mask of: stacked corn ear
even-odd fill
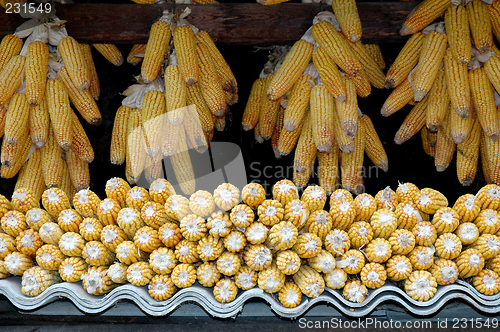
[[[382,69],[385,65],[380,49],[377,45],[364,45],[358,40],[361,36],[355,23],[350,23],[346,16],[351,10],[343,8],[341,1],[335,3],[334,10],[340,13],[337,18],[330,12],[323,12],[317,15],[311,29],[289,49],[277,46],[270,55],[270,59],[253,85],[243,116],[242,125],[244,130],[254,130],[257,143],[270,139],[276,158],[289,155],[296,146],[294,157],[294,183],[304,189],[310,179],[317,159],[319,184],[329,193],[339,187],[339,180],[342,187],[354,193],[361,193],[363,189],[362,171],[364,151],[375,165],[387,172],[388,168],[387,156],[369,117],[359,111],[357,98],[369,95],[372,85],[377,88],[384,88],[384,75]],[[345,27],[341,31],[339,25]]]
[[[126,161],[126,177],[130,184],[136,184],[142,173],[150,183],[162,176],[162,157],[170,157],[177,180],[184,194],[190,194],[194,192],[196,184],[192,165],[188,149],[194,149],[201,154],[207,150],[215,130],[220,131],[225,129],[226,115],[230,114],[229,106],[237,102],[238,96],[238,87],[233,73],[207,32],[198,29],[187,22],[185,18],[190,12],[188,7],[180,16],[179,20],[174,21],[171,13],[165,11],[163,16],[152,25],[148,41],[143,50],[135,46],[137,52],[144,52],[138,84],[132,86],[123,93],[127,95],[117,113],[113,129],[110,158],[113,164],[122,164]]]
[[[385,86],[395,88],[382,107],[381,112],[383,116],[389,116],[409,104],[414,106],[393,138],[398,145],[420,132],[424,151],[434,159],[437,172],[443,172],[452,161],[456,151],[457,178],[463,186],[469,186],[474,180],[477,173],[479,159],[481,159],[484,177],[488,183],[500,183],[498,153],[500,126],[498,92],[500,88],[499,72],[500,54],[494,43],[493,35],[499,39],[500,1],[461,1],[426,0],[419,5],[406,20],[401,31],[402,35],[412,34],[388,71]],[[428,25],[443,13],[444,22]]]
[[[443,194],[431,188],[420,189],[412,183],[400,183],[395,192],[389,186],[373,196],[367,193],[354,197],[342,188],[333,192],[328,203],[326,191],[318,186],[308,186],[300,198],[293,181],[284,179],[275,183],[268,199],[263,187],[256,183],[247,184],[241,191],[229,183],[222,184],[213,192],[197,191],[188,198],[178,195],[166,179],[158,179],[148,188],[132,187],[122,178],[112,178],[105,185],[106,198],[101,200],[92,190],[84,189],[69,197],[61,189],[53,188],[43,191],[42,203],[20,204],[21,198],[15,193],[10,200],[0,195],[0,279],[15,275],[22,276],[22,292],[28,296],[36,296],[55,283],[83,281],[82,285],[89,294],[102,295],[125,283],[148,287],[149,294],[160,302],[172,297],[178,289],[190,287],[197,281],[204,287],[213,287],[214,298],[222,303],[232,302],[239,292],[256,287],[276,295],[283,306],[291,308],[300,304],[303,296],[316,299],[327,287],[338,290],[348,301],[363,302],[370,289],[380,288],[389,280],[399,284],[413,300],[426,301],[433,297],[438,285],[444,286],[452,284],[459,278],[467,280],[480,292],[488,296],[500,292],[500,187],[494,184],[487,185],[474,194],[460,196],[452,206]]]
[[[101,115],[95,101],[99,95],[99,84],[88,45],[79,44],[75,39],[68,35],[62,23],[54,16],[49,16],[50,28],[46,28],[43,24],[27,29],[22,24],[14,35],[5,35],[0,44],[0,137],[3,137],[1,151],[1,165],[0,173],[3,178],[12,178],[18,174],[15,190],[28,187],[36,202],[40,200],[42,192],[47,188],[55,187],[62,188],[69,197],[79,190],[90,186],[89,164],[94,158],[94,151],[74,109],[78,111],[83,119],[93,125],[100,125]],[[21,38],[27,37],[24,44]],[[51,38],[48,38],[49,29]]]

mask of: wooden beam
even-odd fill
[[[277,45],[291,44],[300,38],[311,25],[315,15],[323,9],[331,11],[331,6],[316,4],[285,3],[273,6],[263,6],[256,3],[226,3],[213,5],[188,5],[192,11],[188,18],[189,22],[201,29],[206,30],[218,44],[255,45]],[[163,10],[172,9],[174,5],[103,4],[72,4],[64,5],[56,4],[57,17],[68,21],[66,27],[70,35],[84,43],[116,43],[121,44],[146,43],[151,24],[161,16]],[[402,42],[407,38],[399,36],[399,30],[406,17],[416,5],[414,2],[369,2],[357,4],[363,26],[363,41],[377,43]],[[0,12],[0,37],[12,32],[25,20],[18,15]],[[180,9],[184,9],[187,5],[176,5]]]

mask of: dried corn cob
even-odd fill
[[[179,288],[186,288],[191,286],[196,280],[196,269],[190,264],[178,264],[173,270],[171,275],[172,283]]]
[[[453,56],[454,60],[460,63],[468,64],[471,58],[471,41],[468,16],[466,8],[459,4],[451,4],[446,11],[444,16],[445,20],[446,29],[450,50]]]
[[[392,251],[392,246],[390,242],[384,239],[380,238],[376,238],[367,244],[365,252],[368,260],[371,262],[379,263],[383,263],[387,261],[391,257]]]
[[[73,232],[65,232],[60,238],[57,244],[62,253],[67,256],[76,257],[81,257],[82,255],[83,249],[86,243],[84,239],[79,233]]]
[[[386,272],[387,276],[390,280],[395,282],[404,280],[408,278],[412,272],[412,265],[409,259],[405,256],[399,255],[395,255],[388,260],[386,264]]]
[[[86,241],[98,241],[100,238],[101,233],[103,228],[103,226],[98,219],[90,217],[91,218],[86,218],[80,223],[79,228],[79,232]]]
[[[25,57],[20,55],[16,55],[11,58],[0,73],[0,103],[6,103],[13,95],[16,91],[22,84],[22,80],[23,68],[25,64]]]
[[[177,259],[176,259],[174,251],[172,249],[168,249],[164,247],[160,247],[152,252],[149,258],[149,262],[150,266],[155,273],[163,275],[170,274],[177,263]]]
[[[58,50],[68,71],[69,75],[71,79],[75,85],[79,90],[87,90],[90,85],[90,77],[87,66],[86,67],[86,62],[79,47],[78,48],[78,43],[73,37],[69,36],[61,39],[58,45]]]
[[[258,222],[253,222],[250,226],[246,228],[245,233],[246,238],[249,243],[254,244],[261,244],[265,242],[268,236],[269,229],[262,223]]]
[[[88,70],[90,81],[89,91],[90,91],[92,97],[96,100],[98,100],[100,95],[100,83],[92,56],[91,48],[89,44],[78,44],[80,51],[85,62],[85,64]]]
[[[363,302],[365,298],[368,293],[368,291],[366,287],[360,280],[356,279],[352,279],[352,280],[347,281],[343,289],[343,294],[344,298],[352,302],[359,303]]]
[[[19,54],[22,48],[23,44],[22,40],[18,37],[12,34],[6,34],[3,38],[0,44],[0,72],[3,70],[11,58]]]
[[[101,242],[97,241],[89,241],[84,247],[82,251],[82,256],[89,265],[94,266],[108,266],[112,264],[116,256],[109,250]]]
[[[62,261],[66,258],[57,246],[50,244],[46,244],[37,250],[36,255],[36,261],[38,265],[44,269],[55,271],[57,271]]]
[[[341,269],[337,268],[335,269],[329,273],[324,274],[324,278],[326,286],[332,289],[342,289],[345,285],[347,281],[347,274]]]
[[[122,208],[126,207],[126,200],[127,194],[130,189],[129,184],[124,180],[115,176],[106,182],[105,190],[107,197],[115,200],[119,203]]]
[[[415,271],[404,281],[404,287],[407,294],[413,299],[417,301],[426,301],[433,297],[437,290],[437,283],[435,278],[429,272],[425,271]]]
[[[387,277],[385,269],[381,264],[375,263],[369,263],[364,266],[360,274],[361,280],[366,287],[373,289],[379,288],[383,286]]]
[[[467,249],[460,254],[455,260],[459,273],[460,277],[464,278],[468,278],[477,275],[483,269],[485,261],[483,256],[478,250],[474,249]]]
[[[144,262],[136,262],[129,266],[127,270],[127,281],[136,286],[144,286],[149,284],[154,275],[153,271],[150,267],[148,263]]]
[[[94,44],[93,45],[97,50],[100,53],[110,62],[116,66],[119,66],[123,64],[124,59],[120,51],[115,44]]]
[[[481,52],[488,52],[494,46],[492,30],[492,27],[489,14],[488,13],[487,5],[480,0],[474,0],[467,3],[466,7],[469,21],[471,34],[475,47]]]
[[[190,264],[199,261],[199,257],[197,251],[197,243],[193,241],[185,240],[181,240],[175,247],[175,254],[177,259],[182,263],[188,263]]]
[[[64,260],[61,263],[58,271],[60,276],[63,281],[70,282],[77,282],[81,280],[81,276],[87,271],[88,266],[84,259],[80,257],[69,257]]]
[[[476,225],[472,223],[467,222],[459,225],[455,232],[455,234],[459,237],[461,242],[462,242],[462,245],[467,245],[471,244],[476,241],[479,236],[479,231]]]
[[[386,76],[386,80],[385,87],[388,88],[396,87],[405,81],[412,70],[416,65],[417,65],[425,34],[417,32],[409,38],[405,45],[389,69]]]
[[[93,295],[103,295],[108,293],[118,285],[113,282],[107,272],[108,271],[107,267],[101,266],[97,267],[91,267],[81,276],[83,288],[90,294]]]
[[[176,224],[172,223],[165,223],[164,225],[159,228],[158,233],[160,239],[165,246],[171,248],[175,247],[179,242],[182,238],[182,236],[181,232],[179,228]]]
[[[418,5],[406,19],[400,31],[400,35],[403,36],[416,33],[428,25],[442,14],[450,4],[450,0],[429,0],[423,2]]]
[[[226,277],[226,278],[219,280],[214,287],[213,293],[216,300],[222,303],[227,303],[232,301],[237,297],[238,289],[235,283],[232,279]]]
[[[240,289],[245,290],[253,288],[257,284],[257,280],[258,276],[256,271],[252,270],[249,266],[243,265],[242,264],[239,271],[235,274],[234,279],[236,284]]]
[[[122,241],[116,248],[116,258],[122,263],[129,265],[139,261],[144,261],[147,257],[145,253],[140,251],[135,244],[131,241]]]
[[[3,261],[5,265],[4,266],[8,273],[18,276],[22,276],[25,271],[33,266],[34,266],[34,262],[32,258],[27,255],[17,252],[13,252],[4,257]]]
[[[172,297],[175,293],[176,287],[169,275],[155,275],[151,280],[148,286],[148,290],[151,297],[152,297],[158,301],[163,301],[168,299]]]
[[[53,285],[62,281],[57,272],[53,271],[49,271],[40,267],[36,266],[27,270],[23,273],[21,286],[21,290],[23,294],[27,296],[34,297],[39,295],[49,287]]]

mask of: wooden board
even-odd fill
[[[201,29],[206,30],[218,44],[251,45],[280,45],[291,44],[300,38],[311,25],[315,15],[322,10],[331,10],[331,6],[316,4],[307,4],[287,3],[271,6],[265,6],[255,3],[227,3],[212,5],[189,5],[192,11],[188,18],[189,22]],[[140,5],[132,4],[80,4],[56,5],[57,16],[61,19],[69,21],[66,26],[69,34],[82,43],[115,43],[119,44],[146,43],[151,24],[161,16],[163,10],[173,9],[175,5]],[[373,43],[403,42],[408,38],[399,36],[399,30],[406,17],[415,6],[415,2],[388,2],[372,3],[358,3],[358,9],[363,26],[363,41]],[[27,20],[18,15],[0,12],[0,38],[6,34],[13,33],[16,27]],[[177,5],[177,9],[184,9],[187,5]]]

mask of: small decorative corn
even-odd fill
[[[150,266],[147,262],[136,262],[128,267],[126,275],[127,281],[136,286],[144,286],[149,284],[154,275],[154,273]]]
[[[36,251],[36,261],[39,266],[43,268],[48,270],[57,271],[62,261],[66,258],[57,246],[50,244],[46,244]]]
[[[43,224],[47,222],[52,221],[52,219],[48,212],[42,209],[37,208],[33,208],[27,212],[25,216],[28,227],[34,230],[38,231]]]
[[[14,209],[23,213],[25,213],[29,210],[35,208],[39,208],[40,206],[39,201],[39,197],[36,197],[30,189],[20,188],[15,190],[12,196],[11,203]]]
[[[388,240],[392,233],[396,230],[397,226],[397,221],[396,216],[392,211],[383,208],[376,211],[372,216],[370,220],[370,224],[373,230],[374,238],[380,237]]]
[[[299,231],[306,225],[307,219],[309,214],[309,210],[308,203],[303,200],[297,200],[299,199],[288,202],[284,209],[284,213],[283,220],[291,222]],[[325,195],[325,201],[326,199],[326,193]],[[323,205],[324,207],[324,202]]]
[[[477,275],[472,278],[472,284],[479,292],[488,296],[497,294],[500,290],[500,276],[495,271],[487,270],[489,269],[484,269]]]
[[[468,223],[463,223],[458,226],[455,232],[455,233],[459,238],[463,246],[468,245],[469,245],[476,241],[479,236],[479,231],[476,225],[472,223],[466,222]]]
[[[432,265],[434,261],[434,257],[435,249],[432,247],[417,246],[410,252],[409,257],[413,267],[418,270],[425,270],[429,269]]]
[[[349,301],[356,303],[360,303],[363,302],[368,294],[368,290],[364,284],[358,279],[353,279],[348,281],[347,281],[343,289],[343,297]]]
[[[404,203],[403,202],[398,205],[395,211],[395,214],[397,218],[397,224],[399,229],[412,230],[415,225],[422,220],[422,213],[418,210],[413,202],[409,201]]]
[[[128,238],[124,231],[116,225],[107,225],[101,230],[100,240],[103,245],[112,252],[116,254],[116,249],[121,242],[128,240]]]
[[[495,257],[500,254],[500,239],[498,236],[490,234],[484,234],[479,236],[477,240],[472,244],[471,243],[470,247],[479,251],[483,256],[485,260]]]
[[[21,286],[21,290],[24,295],[32,297],[35,297],[39,295],[49,287],[53,285],[62,281],[57,272],[53,271],[46,270],[38,266],[35,266],[30,268],[23,273]]]
[[[459,197],[452,208],[458,213],[458,219],[462,222],[473,222],[479,214],[481,210],[480,204],[475,195],[470,194],[466,194]]]
[[[453,261],[446,259],[441,258],[435,260],[429,271],[436,280],[438,285],[446,285],[453,284],[457,280],[459,275],[457,266]]]
[[[130,239],[133,239],[135,233],[141,226],[142,221],[140,217],[140,213],[136,210],[132,208],[122,208],[118,214],[117,221],[118,226],[125,232]]]
[[[429,272],[425,271],[414,271],[404,282],[404,288],[407,294],[413,299],[420,302],[426,301],[433,297],[437,290],[437,283],[435,278]]]
[[[13,237],[5,233],[0,233],[0,259],[3,259],[9,254],[16,251],[16,239]]]
[[[367,263],[363,268],[360,273],[361,281],[367,288],[374,289],[382,287],[385,283],[387,277],[385,268],[381,264],[375,263]]]
[[[196,270],[193,265],[184,263],[176,266],[173,270],[171,276],[172,282],[179,288],[186,288],[192,286],[196,280]]]
[[[388,279],[395,282],[404,280],[409,277],[412,272],[412,265],[410,260],[408,257],[401,255],[394,255],[387,261],[386,266],[386,272]]]
[[[197,268],[197,279],[200,284],[205,287],[210,288],[214,286],[220,279],[221,275],[217,268],[215,264],[211,262],[206,262],[202,264]]]
[[[80,223],[79,228],[79,232],[86,241],[96,241],[100,240],[101,233],[103,228],[103,226],[97,218],[86,218]]]
[[[61,262],[58,272],[62,280],[68,282],[77,282],[81,280],[81,276],[87,271],[88,266],[84,259],[80,257],[68,257]]]
[[[365,264],[365,256],[358,250],[351,249],[346,252],[342,257],[341,261],[337,262],[337,267],[342,268],[346,273],[351,274],[356,274],[360,272]]]
[[[166,201],[164,206],[168,217],[176,221],[179,221],[187,215],[191,213],[189,205],[190,204],[188,199],[180,195],[171,195]]]
[[[18,276],[22,276],[25,271],[34,265],[34,261],[30,256],[17,252],[12,252],[5,257],[4,260],[5,267],[8,273]]]
[[[368,223],[361,221],[352,224],[349,229],[348,234],[351,245],[352,248],[357,249],[364,247],[373,239],[373,232],[371,227]]]
[[[267,226],[273,226],[280,222],[283,218],[284,210],[280,202],[276,200],[264,200],[258,208],[258,216],[260,222]]]
[[[277,268],[276,264],[272,264],[271,266],[258,273],[258,287],[268,293],[276,293],[280,291],[283,287],[285,283],[285,275]]]
[[[192,241],[197,241],[201,239],[205,235],[207,230],[206,223],[205,219],[193,214],[190,214],[183,218],[179,224],[181,233],[185,239]]]
[[[324,273],[324,279],[327,287],[328,287],[332,289],[342,289],[345,285],[347,281],[348,277],[347,275],[343,270],[339,268],[335,268],[335,269],[328,273]]]
[[[233,230],[223,239],[224,245],[225,248],[229,251],[234,253],[241,252],[244,248],[247,242],[244,233],[241,232],[237,230]]]
[[[239,288],[243,290],[247,290],[252,288],[256,286],[257,284],[258,275],[256,271],[245,265],[242,265],[239,271],[234,275],[234,279],[236,284]]]
[[[270,249],[265,246],[260,244],[250,245],[245,248],[243,256],[245,263],[252,269],[256,271],[261,271],[267,268],[271,265],[272,261],[272,255]]]
[[[416,245],[423,246],[428,246],[433,245],[437,238],[437,232],[435,227],[431,223],[426,221],[421,222],[416,224],[412,231],[412,232],[415,237],[415,241]]]
[[[481,211],[477,218],[474,220],[474,224],[478,227],[480,234],[496,234],[500,229],[500,215],[497,211],[490,209],[486,209]]]
[[[59,240],[58,244],[59,248],[64,255],[74,257],[78,256],[82,256],[83,249],[86,243],[82,236],[78,233],[72,232],[68,232],[63,234]]]
[[[136,262],[145,260],[147,257],[146,253],[140,251],[135,244],[131,241],[122,241],[116,248],[116,257],[120,262],[128,265],[132,264]]]
[[[18,211],[13,210],[6,212],[0,220],[1,227],[4,232],[10,235],[15,238],[24,230],[28,228],[25,217],[23,213]]]
[[[101,202],[101,201],[95,193],[87,189],[83,189],[78,192],[73,198],[73,202],[75,209],[81,216],[86,217],[97,217],[97,210]]]
[[[31,257],[36,257],[36,252],[43,244],[43,242],[38,233],[38,232],[31,229],[28,229],[21,232],[16,239],[16,247],[18,251]]]
[[[390,242],[386,240],[381,238],[377,238],[370,242],[366,247],[365,251],[367,258],[370,262],[379,263],[383,263],[387,261],[391,257],[392,251]]]
[[[306,222],[305,231],[308,233],[313,233],[320,237],[323,241],[325,238],[332,228],[332,219],[328,212],[323,210],[317,210],[310,214]]]
[[[241,195],[243,202],[252,208],[256,210],[261,203],[265,200],[266,196],[264,188],[258,183],[248,183],[242,190]]]
[[[207,261],[211,261],[216,259],[223,253],[224,249],[223,239],[216,236],[209,235],[209,236],[204,237],[198,242],[197,249],[197,253],[200,259]]]
[[[351,244],[348,235],[348,233],[342,230],[335,229],[330,231],[328,235],[325,238],[324,242],[326,250],[333,254],[335,258],[343,256],[349,249]]]
[[[221,255],[220,255],[216,262],[217,268],[220,273],[225,275],[228,276],[232,276],[236,274],[240,268],[241,264],[240,258],[239,257],[236,253],[232,253],[228,251],[226,251]]]
[[[108,268],[107,274],[111,279],[114,283],[121,284],[125,284],[127,281],[127,273],[128,265],[118,262],[117,262],[113,264]]]
[[[240,199],[240,194],[238,188],[233,185],[228,183],[225,183],[220,185],[216,188],[214,192],[213,199],[218,207],[224,211],[228,211],[235,207],[238,203]],[[209,213],[204,215],[209,216]]]
[[[158,301],[164,301],[172,297],[175,293],[177,289],[170,275],[155,275],[151,280],[148,286],[148,290],[151,297]]]
[[[51,188],[44,191],[42,195],[42,204],[44,209],[50,214],[52,218],[57,218],[62,210],[69,209],[71,208],[68,198],[63,190],[58,188]]]
[[[108,268],[103,266],[96,267],[91,267],[81,276],[83,288],[90,294],[100,296],[108,293],[118,285],[113,282],[108,274]]]
[[[161,204],[165,204],[165,203],[169,197],[175,195],[175,190],[171,184],[164,178],[160,178],[153,181],[150,186],[149,191],[150,198],[154,201]]]
[[[213,292],[214,296],[216,300],[222,303],[227,303],[233,301],[236,297],[238,293],[238,289],[235,283],[232,279],[226,277],[226,278],[219,280],[214,287]]]
[[[97,216],[101,223],[106,226],[109,225],[117,225],[118,214],[121,209],[119,202],[113,199],[107,198],[102,200],[97,210]]]
[[[171,223],[165,223],[158,231],[158,235],[160,239],[165,246],[169,248],[173,248],[181,241],[182,237],[181,231],[177,224]]]
[[[89,241],[84,247],[82,252],[82,256],[89,265],[94,266],[108,266],[112,264],[116,256],[109,250],[99,241]]]
[[[449,233],[455,231],[459,224],[459,216],[457,212],[453,209],[448,207],[444,207],[439,209],[433,216],[432,222],[438,234],[445,233]],[[420,244],[417,240],[417,244],[421,245]]]
[[[197,250],[197,243],[192,241],[186,240],[181,240],[175,247],[175,253],[176,259],[177,259],[182,263],[194,263],[198,261],[199,261],[199,256]]]
[[[394,231],[389,239],[389,242],[391,246],[392,253],[395,255],[406,255],[410,253],[414,249],[415,245],[415,237],[413,233],[407,230],[403,229],[399,229]]]
[[[71,209],[68,209],[61,211],[58,218],[57,219],[59,225],[64,232],[79,232],[79,226],[83,220],[82,216],[75,210]]]
[[[457,266],[459,271],[460,277],[465,279],[476,275],[483,269],[485,262],[484,258],[479,250],[473,249],[468,249],[461,252],[459,256],[454,260]]]
[[[278,293],[278,298],[280,302],[284,307],[289,308],[294,308],[298,306],[302,301],[302,293],[299,287],[295,284],[291,282],[285,282],[284,286],[281,289]]]
[[[500,187],[495,184],[488,184],[479,190],[476,197],[482,209],[491,209],[498,210],[500,207]]]
[[[377,207],[374,197],[366,193],[357,196],[354,201],[354,205],[356,210],[356,215],[355,219],[358,221],[369,221],[374,212],[376,211]]]
[[[251,208],[247,205],[243,204],[238,204],[240,205],[236,205],[234,208],[233,207],[230,213],[230,218],[232,225],[233,225],[240,228],[246,228],[251,225],[254,221],[255,216],[254,213]]]
[[[248,242],[252,244],[261,244],[265,242],[268,236],[269,230],[270,229],[263,224],[259,222],[253,222],[245,231],[245,235]]]
[[[199,190],[190,196],[189,203],[189,207],[193,213],[201,217],[206,217],[210,215],[214,211],[215,207],[215,202],[213,197],[208,191]]]
[[[39,234],[43,242],[49,244],[57,245],[60,239],[64,233],[63,231],[57,223],[51,222],[47,222],[42,225],[39,230]]]
[[[330,200],[330,208],[329,212],[332,219],[332,228],[334,228],[346,231],[348,230],[354,220],[356,215],[356,211],[354,201],[347,198],[342,198],[340,199]]]
[[[448,205],[448,201],[444,195],[438,191],[430,188],[421,189],[419,198],[415,202],[418,209],[423,212],[429,214],[433,214],[437,212],[441,207],[445,207]]]
[[[143,205],[147,203],[150,199],[150,198],[149,194],[147,190],[141,187],[136,186],[131,189],[128,192],[126,196],[126,203],[127,207],[136,209],[137,211],[141,211]]]
[[[106,182],[105,190],[107,197],[115,200],[119,203],[122,208],[126,207],[126,200],[127,194],[131,189],[129,184],[122,178],[114,177]]]

